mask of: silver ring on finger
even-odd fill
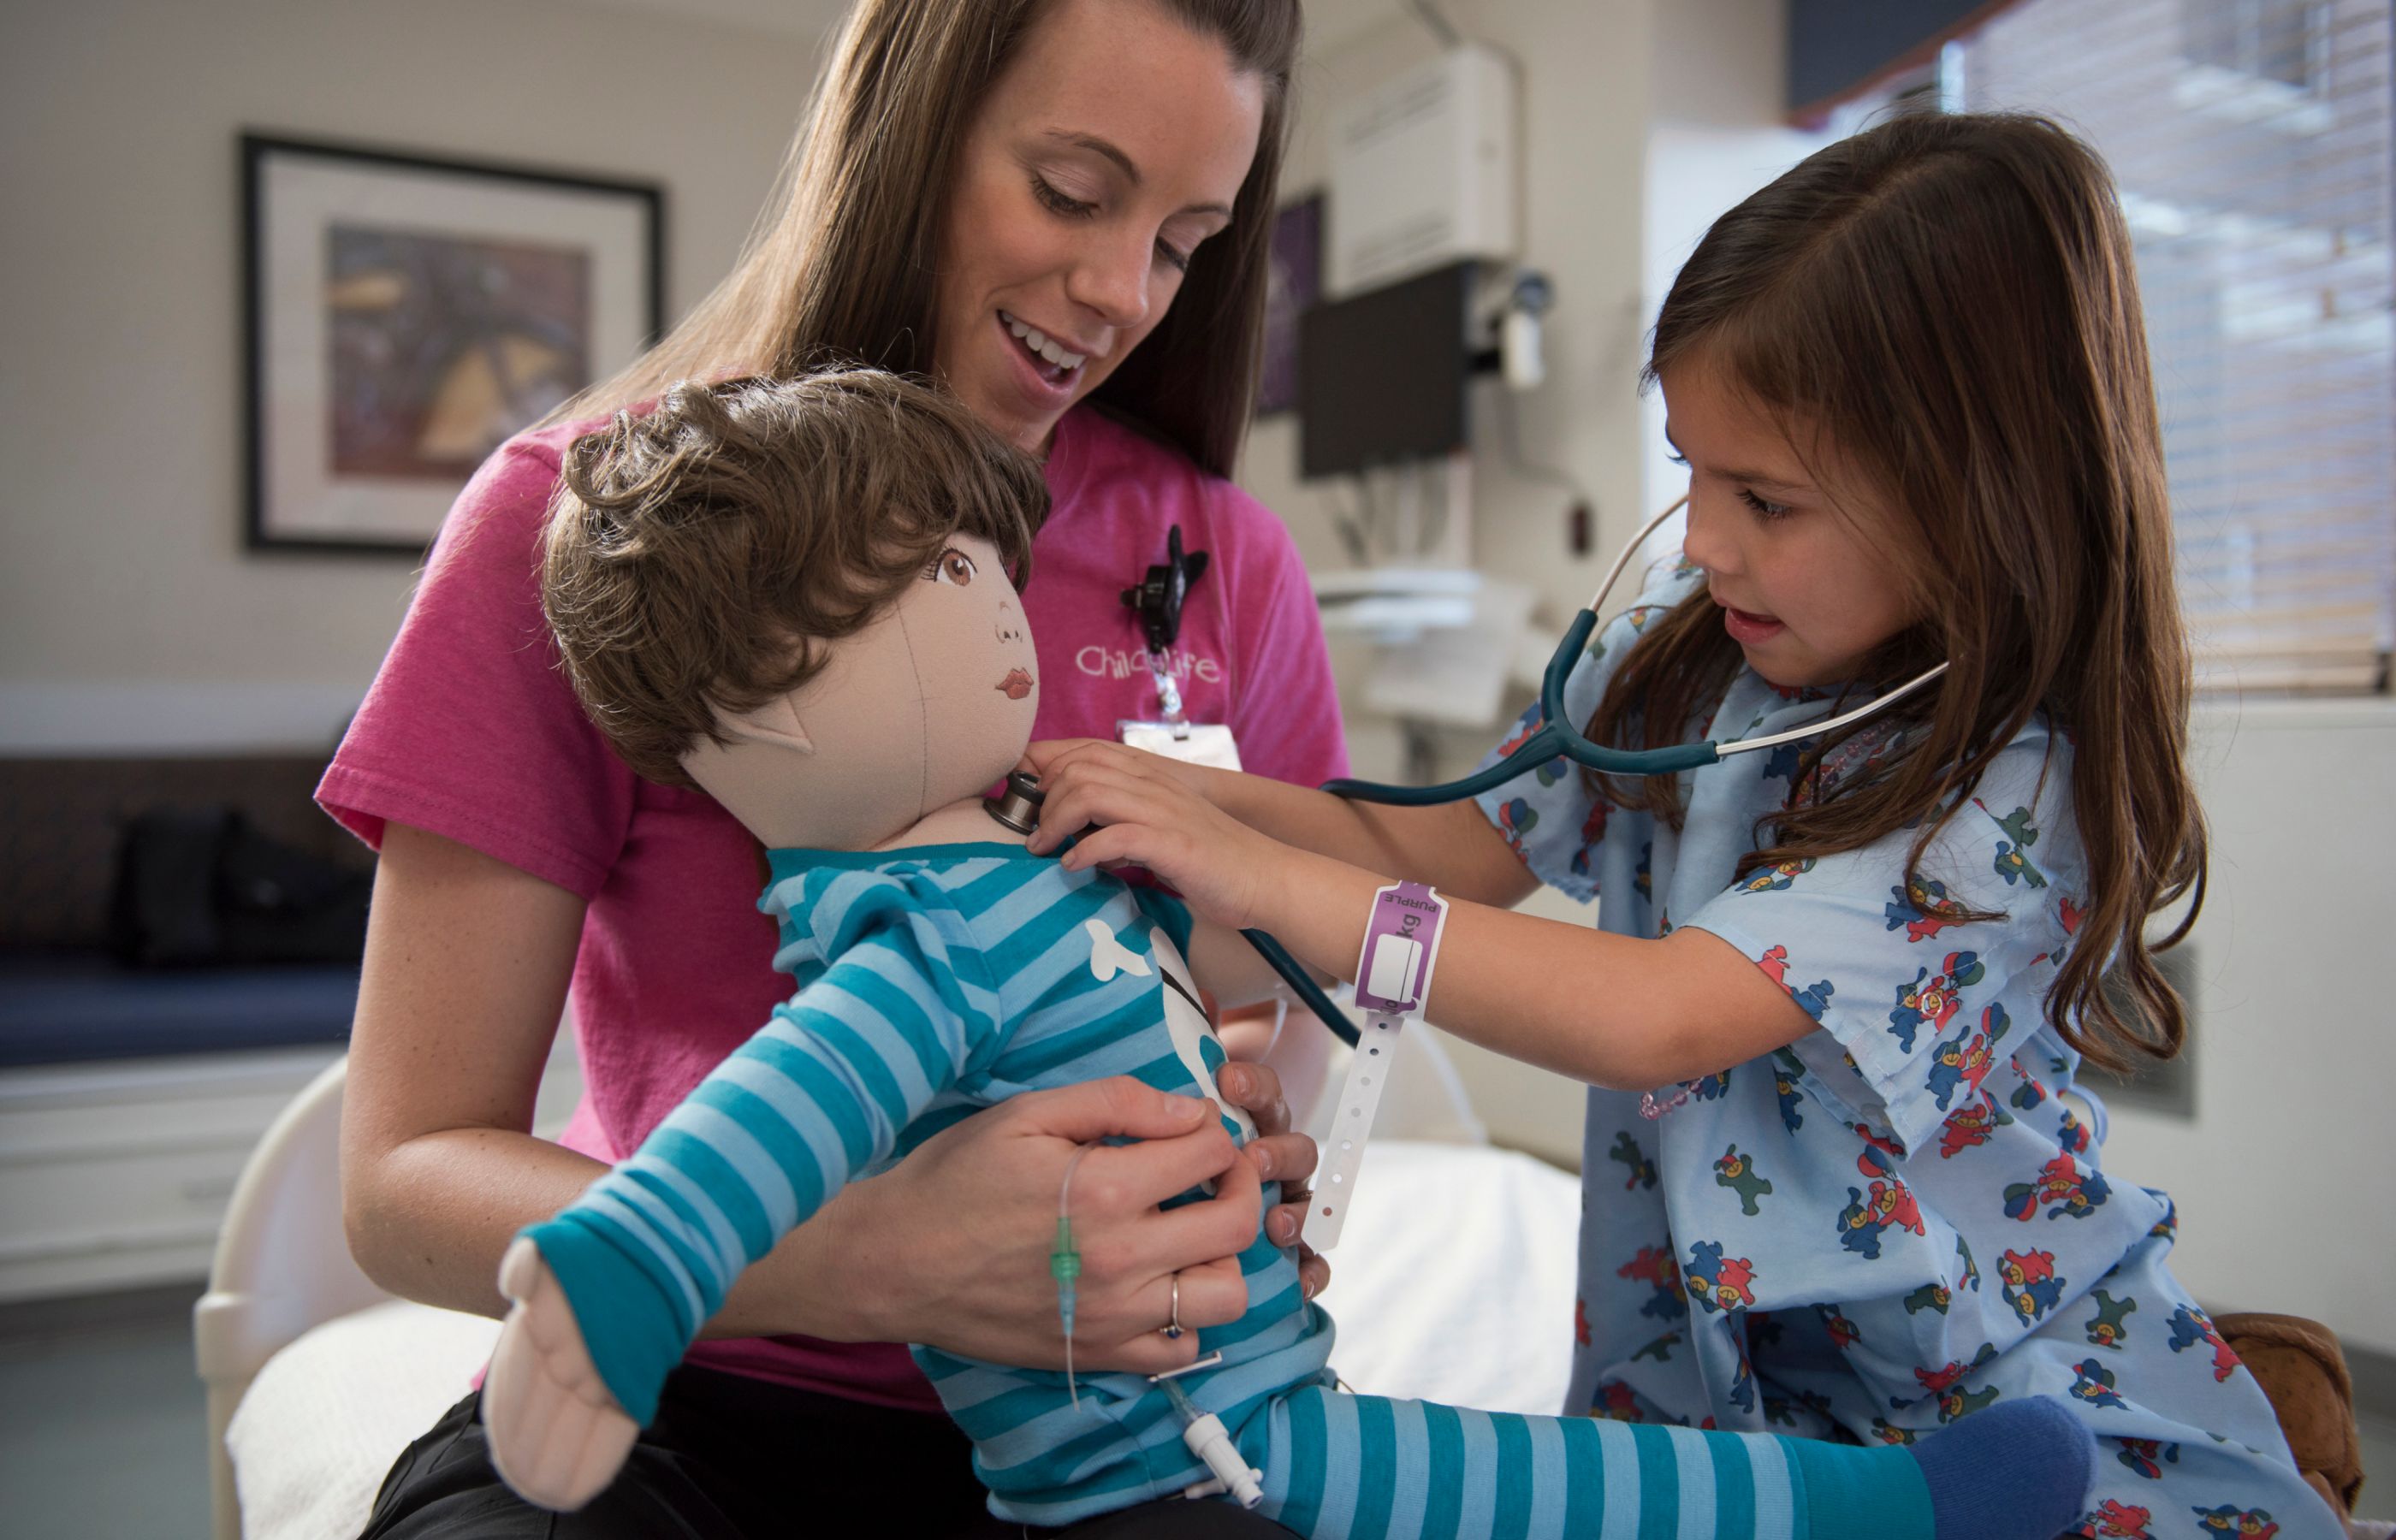
[[[1179,1275],[1178,1269],[1171,1277],[1171,1289],[1168,1323],[1161,1329],[1162,1334],[1168,1340],[1178,1340],[1185,1334],[1185,1329],[1179,1320]]]

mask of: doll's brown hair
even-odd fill
[[[1823,793],[1813,769],[1839,740],[1810,744],[1790,797],[1738,871],[1854,849],[1913,828],[1907,877],[2001,750],[2041,711],[2073,743],[2070,792],[2090,880],[2084,910],[2045,1005],[2061,1037],[2096,1063],[2123,1069],[2133,1051],[2163,1059],[2181,1047],[2185,1011],[2150,955],[2184,936],[2203,899],[2207,840],[2184,754],[2192,665],[2176,591],[2163,446],[2129,238],[2108,170],[2093,152],[2054,123],[2025,115],[1923,115],[1900,117],[1820,151],[1717,220],[1673,283],[1653,334],[1649,380],[1683,367],[1710,369],[1777,418],[1801,458],[1854,466],[1870,502],[1890,513],[1878,538],[1923,619],[1886,644],[1863,676],[1897,682],[1945,658],[1950,670],[1931,691],[1896,710],[1903,734],[1872,768]],[[1596,742],[1677,743],[1739,666],[1739,650],[1702,591],[1652,621],[1610,684],[1588,730]],[[1605,789],[1677,824],[1682,805],[1671,777]],[[2150,946],[2149,916],[2192,892],[2196,901],[2170,937]],[[2109,964],[2124,988],[2109,998]]]
[[[847,367],[776,379],[755,378],[671,385],[648,413],[623,412],[569,446],[544,537],[540,600],[567,676],[585,709],[632,770],[660,784],[690,786],[678,760],[698,740],[715,736],[715,711],[744,712],[801,685],[821,667],[824,643],[853,633],[902,591],[958,533],[994,544],[1018,585],[1028,579],[1031,541],[1049,505],[1039,463],[989,431],[963,405],[932,385],[881,370]]]

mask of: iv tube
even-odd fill
[[[1050,1269],[1058,1290],[1059,1316],[1064,1337],[1066,1374],[1073,1406],[1078,1411],[1078,1389],[1073,1368],[1073,1335],[1076,1304],[1076,1281],[1081,1271],[1081,1260],[1073,1241],[1070,1215],[1070,1195],[1072,1179],[1080,1162],[1097,1145],[1081,1146],[1069,1162],[1060,1185],[1057,1232],[1050,1258]]]

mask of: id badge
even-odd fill
[[[1233,771],[1244,769],[1234,737],[1228,725],[1121,720],[1118,724],[1120,740],[1126,745],[1185,762]]]

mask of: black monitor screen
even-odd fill
[[[1300,318],[1298,358],[1301,470],[1309,477],[1354,473],[1366,469],[1444,456],[1468,445],[1466,311],[1472,267],[1458,264],[1340,301],[1312,306]]]

